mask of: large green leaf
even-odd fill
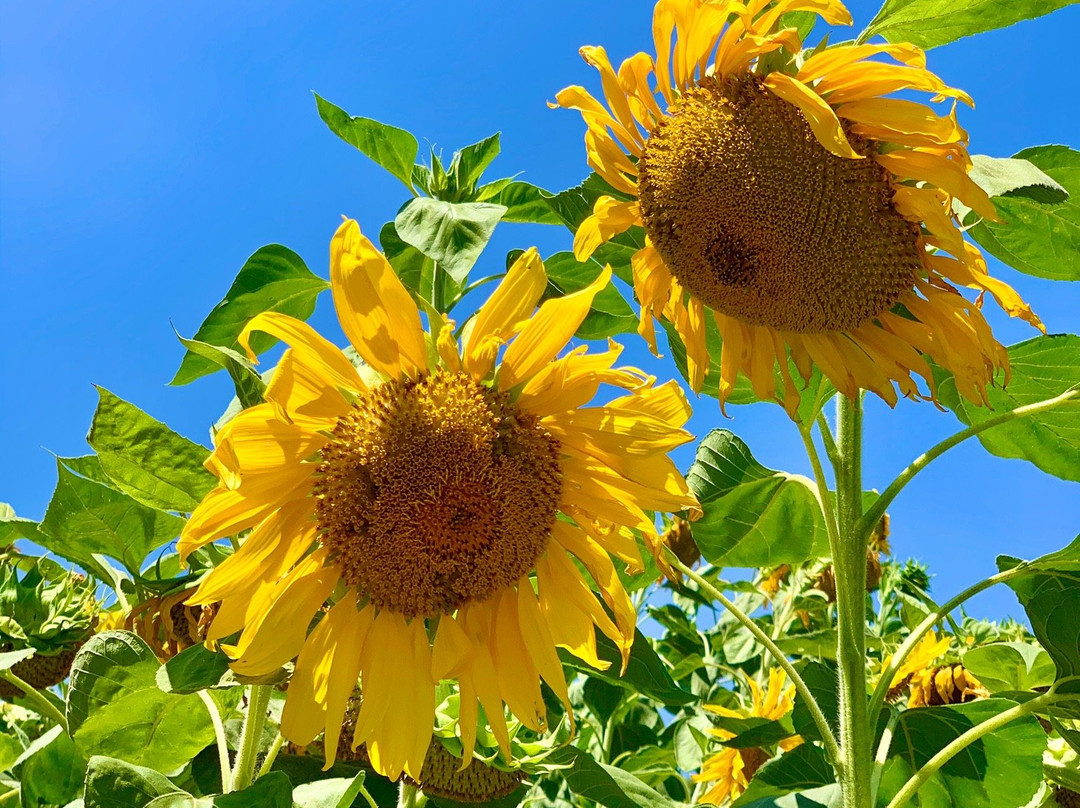
[[[753,777],[744,793],[733,805],[742,806],[755,803],[766,798],[773,798],[794,792],[800,792],[832,784],[835,780],[832,768],[828,762],[822,749],[807,742],[763,765]]]
[[[758,463],[742,440],[727,430],[717,429],[709,433],[699,445],[695,461],[687,475],[690,486],[703,506],[705,516],[693,525],[694,539],[706,560],[717,566],[761,567],[801,563],[809,559],[828,555],[828,540],[823,515],[812,483],[804,477],[771,470]]]
[[[42,537],[39,524],[35,521],[18,517],[10,504],[0,502],[0,549],[20,539],[26,539],[42,545]]]
[[[500,135],[497,133],[481,141],[467,146],[455,152],[449,172],[452,185],[457,191],[466,193],[474,189],[484,172],[501,150]]]
[[[507,208],[502,217],[502,221],[556,225],[563,223],[561,219],[552,209],[543,190],[526,182],[516,181],[510,183],[503,188],[495,201]]]
[[[1080,280],[1080,152],[1061,145],[1050,145],[1026,149],[1015,155],[1015,159],[1026,161],[1046,175],[1069,195],[1066,200],[1050,191],[1041,191],[1041,184],[1022,192],[1015,192],[995,197],[994,204],[1002,221],[998,223],[982,221],[970,229],[970,235],[990,253],[1013,268],[1031,275],[1058,280]]]
[[[683,705],[697,700],[694,695],[678,687],[673,680],[667,667],[654,650],[649,639],[638,630],[631,651],[627,670],[620,674],[622,662],[618,649],[606,636],[598,634],[597,639],[598,658],[611,663],[611,667],[606,671],[597,671],[566,651],[559,649],[560,657],[566,665],[589,675],[634,691],[642,696],[653,699],[665,705]]]
[[[311,272],[298,254],[283,245],[273,244],[262,247],[247,259],[222,301],[215,306],[194,335],[194,340],[237,351],[243,350],[236,339],[248,321],[257,314],[267,311],[275,311],[305,320],[314,310],[318,294],[328,287],[328,283]],[[220,369],[220,364],[188,349],[171,385],[182,385]],[[277,343],[277,338],[258,331],[251,336],[251,347],[258,354]]]
[[[163,775],[152,769],[134,765],[118,759],[105,756],[92,756],[89,761],[86,773],[84,794],[85,808],[143,808],[157,797],[184,793]]]
[[[173,515],[147,507],[126,494],[74,474],[58,461],[58,483],[41,524],[41,539],[43,546],[60,556],[91,570],[99,570],[102,561],[94,555],[112,557],[136,576],[150,552],[175,538],[183,525],[183,520]]]
[[[1014,642],[998,642],[971,649],[963,656],[963,664],[979,681],[993,692],[1012,691],[1027,691],[1052,684],[1055,677],[1055,665],[1045,650],[1032,643]]]
[[[808,659],[797,665],[799,672],[829,724],[837,732],[839,724],[838,677],[836,667],[833,662]],[[792,723],[797,733],[807,740],[820,740],[820,732],[813,718],[806,701],[801,694],[796,694],[792,714]],[[835,643],[832,655],[835,655]]]
[[[209,455],[208,449],[181,436],[141,410],[105,389],[98,387],[99,400],[87,441],[96,451],[103,470],[120,489],[145,505],[163,510],[191,512],[217,482],[202,464]]]
[[[67,707],[68,724],[78,748],[85,755],[105,755],[161,771],[172,771],[182,766],[214,740],[214,730],[205,707],[198,696],[162,692],[156,682],[158,663],[153,651],[143,640],[131,632],[111,631],[93,636],[80,650],[73,664]]]
[[[503,205],[487,203],[456,203],[422,197],[409,201],[396,216],[394,223],[397,234],[402,240],[433,260],[459,284],[464,280],[490,238],[494,229],[507,209]]]
[[[927,49],[946,44],[967,36],[1012,25],[1021,21],[1038,17],[1071,4],[1076,0],[941,0],[885,0],[884,5],[859,38],[863,40],[877,34],[892,42],[910,42]]]
[[[1061,334],[1039,337],[1008,347],[1012,375],[1006,387],[994,386],[987,391],[991,409],[975,406],[959,395],[951,374],[935,366],[934,372],[940,402],[951,410],[966,424],[978,424],[1009,410],[1052,398],[1080,384],[1080,335]],[[1080,481],[1080,399],[1075,399],[1053,409],[1024,417],[982,432],[977,436],[987,450],[1000,457],[1024,459],[1050,474],[1069,480]]]
[[[1047,204],[1053,205],[1066,201],[1070,195],[1067,189],[1028,160],[1020,158],[996,158],[985,155],[975,154],[971,155],[972,165],[969,176],[992,197],[1014,196],[1026,198]]]
[[[22,788],[21,805],[28,806],[65,805],[78,796],[81,790],[86,762],[68,735],[60,733],[30,756],[23,756],[21,765],[17,765],[17,776]]]
[[[636,331],[638,317],[614,284],[609,284],[596,295],[591,309],[575,335],[582,339],[603,339],[618,334]],[[595,262],[579,263],[571,252],[559,252],[544,260],[549,285],[543,297],[561,296],[580,290],[595,281],[601,269]]]
[[[414,292],[423,300],[433,300],[433,285],[435,281],[435,264],[433,260],[418,249],[402,240],[396,231],[394,222],[387,222],[381,229],[379,237],[381,248],[403,284]]]
[[[418,152],[418,140],[408,131],[367,118],[353,117],[337,106],[315,94],[319,115],[329,128],[343,140],[356,148],[400,180],[412,191],[412,175]]]
[[[1042,756],[1047,737],[1035,717],[1029,715],[1014,721],[969,745],[949,761],[923,785],[917,796],[919,806],[939,808],[1000,808],[1026,805],[1042,782]],[[878,806],[886,805],[910,777],[935,754],[966,731],[1014,706],[1015,702],[1005,699],[995,698],[974,701],[967,704],[911,709],[901,713],[880,785]]]
[[[299,785],[292,791],[292,800],[296,808],[350,808],[364,786],[365,772],[358,772],[354,778],[332,778]]]
[[[600,763],[585,752],[571,745],[555,751],[545,762],[566,767],[558,770],[572,792],[585,799],[610,808],[677,808],[684,805],[651,788],[638,778],[620,768]]]
[[[229,659],[221,650],[211,651],[202,644],[196,644],[182,651],[168,660],[156,671],[156,683],[163,692],[186,694],[206,689],[238,686],[237,682],[229,667]]]

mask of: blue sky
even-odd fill
[[[191,336],[251,251],[275,241],[297,250],[315,272],[325,276],[329,238],[344,212],[373,236],[404,200],[398,183],[328,132],[315,113],[312,89],[351,112],[401,126],[448,151],[501,130],[504,150],[493,169],[557,191],[585,176],[580,116],[544,105],[565,84],[596,82],[576,51],[581,44],[604,44],[615,61],[648,46],[651,3],[627,0],[437,3],[421,0],[409,3],[127,3],[96,2],[0,3],[0,458],[0,498],[26,517],[41,518],[56,479],[52,455],[81,455],[100,384],[203,443],[232,392],[223,373],[182,388],[166,387],[183,354],[169,324]],[[992,458],[973,442],[955,451],[923,473],[892,508],[894,549],[930,563],[939,599],[990,573],[999,551],[1029,557],[1065,545],[1080,530],[1080,489],[1022,463]],[[1080,6],[930,52],[931,68],[975,97],[979,107],[961,112],[975,151],[1002,157],[1045,142],[1080,146],[1073,57]],[[866,417],[865,482],[880,489],[916,455],[960,427],[953,415],[905,402],[894,411],[873,401]],[[714,401],[702,398],[690,427],[701,436],[718,424],[741,434],[761,461],[774,468],[808,473],[796,431],[776,407],[732,408],[724,421]],[[996,271],[1021,290],[1053,332],[1080,330],[1080,287],[1021,276],[998,265]],[[507,249],[538,244],[545,255],[570,246],[566,230],[503,224],[477,270],[500,268]],[[973,610],[991,617],[1020,612],[1010,591],[980,595]],[[628,334],[630,357],[664,379],[677,373],[669,360],[655,360]],[[994,312],[992,321],[1006,344],[1035,335]],[[342,341],[327,297],[312,320],[320,329]],[[861,0],[849,4],[859,27],[871,18],[877,3]]]

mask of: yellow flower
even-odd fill
[[[772,757],[772,753],[760,748],[748,748],[744,749],[724,748],[720,752],[706,760],[700,773],[693,776],[695,782],[713,783],[700,799],[701,803],[720,805],[736,800],[746,789],[749,781],[760,767]],[[760,717],[777,721],[793,709],[795,690],[794,686],[784,687],[787,683],[786,674],[780,668],[771,668],[769,673],[767,690],[763,693],[758,684],[751,679],[752,702],[749,709],[733,710],[715,705],[706,705],[706,710],[720,716],[737,718]],[[779,742],[780,750],[787,751],[802,743],[801,737],[794,736]],[[734,733],[719,728],[709,732],[721,741],[734,737]]]
[[[654,532],[653,511],[678,511],[698,504],[666,452],[692,439],[682,428],[691,411],[677,384],[658,385],[635,369],[615,367],[619,346],[597,354],[580,347],[557,359],[611,276],[608,268],[586,289],[536,306],[548,282],[536,249],[525,252],[468,325],[460,349],[449,324],[434,315],[427,335],[416,305],[383,255],[347,219],[330,244],[333,300],[345,334],[367,366],[362,375],[341,351],[301,321],[270,311],[253,318],[239,338],[245,346],[255,330],[271,334],[289,344],[265,393],[266,403],[246,409],[220,430],[207,465],[220,480],[191,516],[178,545],[182,557],[209,541],[250,530],[237,552],[207,576],[189,603],[221,603],[207,639],[213,643],[240,631],[236,644],[223,645],[238,673],[260,676],[297,657],[281,727],[292,742],[305,746],[325,729],[328,766],[335,758],[342,718],[358,676],[364,693],[352,744],[366,744],[374,768],[390,777],[419,777],[431,736],[439,681],[456,680],[460,689],[459,732],[466,762],[472,758],[481,706],[505,757],[511,752],[504,704],[524,725],[539,732],[548,728],[540,679],[566,703],[567,689],[556,645],[600,669],[595,628],[607,635],[628,659],[637,617],[610,556],[641,569],[634,531]],[[603,383],[627,392],[604,406],[588,406]],[[595,597],[575,558],[592,578],[611,613]]]
[[[1042,329],[1040,321],[1010,286],[989,276],[982,254],[964,240],[952,210],[955,201],[992,220],[996,214],[988,195],[970,179],[966,132],[957,123],[954,102],[972,100],[925,69],[925,53],[910,44],[836,44],[803,54],[796,29],[779,27],[783,13],[812,10],[832,24],[851,24],[850,14],[837,0],[660,0],[654,8],[653,27],[656,56],[639,52],[614,69],[603,47],[582,47],[584,60],[599,70],[607,108],[580,86],[569,87],[557,94],[557,105],[579,110],[585,119],[588,162],[618,194],[602,196],[576,232],[575,251],[580,261],[630,226],[643,226],[647,240],[632,258],[635,291],[641,305],[641,332],[656,351],[654,319],[668,319],[685,344],[690,385],[699,391],[709,362],[705,321],[710,310],[721,337],[719,395],[722,405],[741,373],[749,379],[758,398],[778,400],[793,414],[799,399],[788,356],[805,380],[815,365],[848,397],[864,387],[894,405],[898,395],[923,398],[912,374],[921,375],[933,394],[934,382],[926,356],[954,373],[959,392],[974,403],[985,403],[985,387],[1009,362],[979,309],[986,291],[1009,313]],[[943,116],[924,104],[886,96],[907,89],[953,99],[953,111]],[[978,290],[975,303],[958,294],[956,285]]]
[[[939,639],[933,631],[923,636],[907,656],[891,680],[888,693],[888,699],[894,699],[899,696],[915,674],[932,668],[932,663],[948,651],[951,643],[950,637],[946,635]],[[891,655],[883,660],[882,669],[887,668],[891,660]]]

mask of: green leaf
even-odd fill
[[[577,338],[590,340],[605,339],[616,334],[636,331],[638,317],[615,285],[610,283],[594,297],[592,308],[576,333]],[[544,299],[568,294],[584,288],[594,281],[602,270],[595,262],[579,263],[571,252],[559,252],[544,260],[549,285],[544,294]]]
[[[1067,193],[1068,199],[1063,199],[1060,192],[1039,185],[997,197],[993,200],[1002,222],[981,221],[969,230],[970,235],[991,254],[1006,264],[1026,274],[1057,280],[1080,280],[1080,152],[1061,145],[1049,145],[1026,149],[1015,155],[1015,160],[1029,163]]]
[[[15,762],[21,755],[23,751],[23,745],[16,736],[5,732],[6,733],[0,734],[0,772],[9,771]]]
[[[18,663],[35,655],[35,648],[26,648],[10,651],[0,652],[0,671],[8,670]]]
[[[102,468],[119,489],[145,505],[162,510],[191,512],[217,482],[202,464],[211,452],[207,448],[184,438],[138,408],[98,386],[99,401],[87,440],[97,452]]]
[[[432,259],[458,283],[462,283],[487,243],[506,209],[503,205],[484,203],[455,203],[421,197],[409,201],[397,215],[394,222],[397,234],[401,239]]]
[[[19,518],[10,504],[0,502],[0,548],[5,547],[20,539],[26,539],[39,545],[43,545],[43,538],[38,523],[32,520]]]
[[[433,287],[435,275],[435,262],[419,250],[402,240],[395,229],[394,222],[387,222],[382,228],[379,236],[381,248],[403,284],[423,300],[433,300]]]
[[[230,674],[228,657],[221,651],[211,651],[202,644],[197,644],[185,649],[167,661],[156,671],[156,684],[163,692],[185,694],[211,688],[235,686],[239,684]]]
[[[798,792],[794,792],[777,797],[769,797],[744,803],[740,800],[737,804],[742,808],[841,808],[842,802],[839,786],[834,784]]]
[[[838,681],[836,666],[832,662],[809,659],[796,666],[827,721],[834,731],[838,731],[839,722]],[[821,735],[804,698],[798,693],[795,698],[792,714],[792,721],[795,731],[806,740],[821,740]],[[831,655],[835,656],[835,633],[832,637]]]
[[[1024,806],[1042,783],[1042,755],[1046,742],[1045,734],[1035,717],[1028,715],[1014,721],[964,748],[923,785],[918,794],[919,805],[961,808],[1000,808],[1004,806]],[[1015,702],[994,697],[957,705],[911,709],[901,713],[880,785],[878,805],[886,805],[910,777],[935,754],[966,731],[1014,706]]]
[[[968,0],[885,0],[884,5],[860,36],[860,42],[879,34],[890,42],[909,42],[928,49],[949,43],[970,35],[1009,26],[1021,21],[1035,18],[1071,4],[1076,0]]]
[[[667,667],[654,650],[649,639],[637,630],[626,672],[620,675],[622,660],[617,647],[605,635],[597,634],[598,658],[612,663],[608,671],[598,671],[561,648],[559,653],[563,663],[588,675],[633,691],[666,705],[681,705],[691,703],[697,699],[694,695],[678,687],[673,680]]]
[[[455,153],[451,167],[451,175],[456,181],[456,190],[463,192],[475,187],[484,172],[501,150],[499,132],[479,142],[464,147]]]
[[[535,186],[525,182],[515,181],[503,188],[495,201],[507,208],[502,217],[502,221],[513,222],[558,225],[563,223],[561,218],[553,211],[547,200],[546,192]]]
[[[717,727],[734,733],[733,737],[720,741],[723,746],[740,749],[771,746],[795,734],[790,717],[786,716],[778,720],[756,716],[748,717],[721,717],[714,719]]]
[[[778,646],[789,655],[804,657],[812,657],[824,660],[836,660],[837,633],[835,629],[821,629],[816,631],[800,634],[788,634],[777,639]],[[874,649],[882,647],[880,638],[873,636],[867,636],[866,641],[867,647]]]
[[[65,805],[80,795],[86,763],[69,736],[60,733],[30,757],[26,758],[17,772],[22,791],[21,797],[23,806],[56,805]]]
[[[823,517],[812,483],[804,477],[768,469],[756,461],[743,441],[727,430],[717,429],[709,433],[699,445],[695,461],[687,475],[688,482],[704,508],[705,516],[693,524],[694,539],[706,559],[715,566],[766,567],[784,563],[799,564],[809,559],[828,556],[828,540]]]
[[[184,793],[164,776],[155,770],[130,764],[119,759],[103,756],[92,756],[87,767],[84,792],[85,808],[144,808],[156,797]]]
[[[256,805],[260,808],[293,808],[292,795],[292,785],[287,775],[281,772],[272,771],[262,776],[251,786],[241,791],[213,797],[209,804],[215,808],[251,808]]]
[[[412,178],[418,152],[418,140],[406,130],[391,126],[369,118],[353,117],[337,106],[315,94],[319,115],[332,132],[367,156],[400,180],[412,191],[413,187]]]
[[[566,766],[558,770],[572,792],[586,799],[610,808],[676,808],[683,805],[656,791],[633,775],[619,768],[600,763],[585,752],[571,746],[557,750],[548,757],[546,762]]]
[[[744,793],[733,805],[740,806],[748,805],[767,798],[772,798],[795,792],[800,792],[832,784],[835,780],[832,768],[828,762],[822,749],[812,744],[806,743],[798,746],[762,766],[753,777]]]
[[[1055,677],[1055,665],[1045,650],[1031,643],[1015,642],[999,642],[971,649],[963,657],[963,665],[992,692],[1011,691],[1026,691],[1052,684]]]
[[[973,165],[970,171],[970,177],[992,197],[1000,197],[1009,195],[1029,198],[1044,204],[1057,204],[1069,199],[1069,192],[1051,177],[1046,174],[1028,160],[1015,158],[996,158],[985,155],[971,155]]]
[[[245,355],[231,349],[213,345],[193,339],[187,339],[177,335],[178,339],[190,353],[207,359],[226,370],[233,382],[236,396],[242,407],[247,408],[262,402],[266,384],[252,362]]]
[[[134,575],[138,573],[148,554],[176,537],[183,525],[183,519],[145,506],[125,494],[74,474],[58,461],[58,483],[41,524],[42,545],[51,551],[91,571],[100,570],[101,564],[94,554],[115,558]],[[102,577],[108,578],[107,573],[99,572]]]
[[[297,808],[350,808],[363,787],[365,777],[365,773],[361,771],[352,778],[333,778],[299,785],[292,791],[292,800]]]
[[[181,767],[214,740],[214,731],[205,707],[197,696],[162,692],[156,682],[158,662],[151,648],[132,632],[110,631],[92,637],[79,651],[73,665],[67,708],[68,723],[77,747],[85,754],[101,754],[162,771],[172,771]]]
[[[955,413],[962,422],[970,425],[980,423],[1006,411],[1052,398],[1080,384],[1080,336],[1063,334],[1039,337],[1008,347],[1011,375],[1007,387],[996,386],[986,390],[991,409],[975,406],[959,395],[952,375],[936,366],[934,372],[940,402]],[[1074,399],[1055,408],[988,429],[977,436],[987,451],[1000,457],[1024,459],[1046,472],[1068,480],[1080,482],[1080,399]]]
[[[1052,572],[1032,572],[1009,580],[1006,584],[1014,590],[1029,619],[1033,632],[1056,666],[1057,679],[1072,679],[1058,686],[1061,693],[1080,692],[1080,591],[1080,573]]]
[[[237,338],[249,320],[259,313],[273,311],[305,320],[313,313],[318,294],[330,286],[326,281],[311,273],[299,255],[283,245],[271,244],[259,249],[247,259],[222,301],[215,306],[194,335],[194,340],[238,352],[242,350]],[[220,364],[188,349],[171,385],[182,385],[220,369]],[[257,353],[262,353],[278,342],[277,338],[257,331],[251,338],[251,347]]]

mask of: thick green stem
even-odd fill
[[[254,778],[255,765],[263,728],[265,723],[272,685],[253,685],[249,687],[248,700],[248,709],[242,727],[239,750],[232,779],[231,791],[239,791],[250,785]]]
[[[201,690],[197,692],[207,709],[214,729],[219,762],[222,792],[228,792],[231,783],[230,758],[224,726],[220,712],[217,705],[207,691]]]
[[[398,802],[398,808],[417,808],[418,800],[418,793],[416,788],[408,783],[403,781],[400,786]]]
[[[892,800],[886,808],[900,808],[906,804],[922,785],[941,769],[950,760],[962,750],[976,741],[1019,718],[1033,713],[1061,698],[1052,691],[1009,709],[969,729],[939,751],[910,778]]]
[[[837,399],[837,464],[835,469],[837,537],[832,550],[836,584],[837,652],[841,765],[838,772],[844,808],[870,808],[872,732],[868,721],[866,690],[866,592],[866,541],[858,529],[862,511],[861,452],[862,413],[860,401],[840,394]]]
[[[285,739],[283,735],[279,732],[262,762],[258,771],[258,777],[261,777],[270,772],[275,762],[277,757],[284,745]]]
[[[31,685],[23,680],[9,669],[0,671],[0,677],[21,690],[30,706],[41,715],[52,720],[63,728],[64,732],[69,732],[66,718],[52,702]]]
[[[727,609],[767,649],[795,686],[797,693],[807,707],[822,739],[828,759],[837,766],[840,751],[830,726],[808,686],[786,656],[764,630],[719,590],[708,581],[678,559],[671,550],[667,549],[668,561],[676,568],[697,584],[700,589]]]

